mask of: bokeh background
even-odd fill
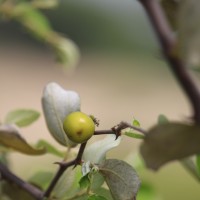
[[[72,39],[79,46],[81,53],[81,58],[75,72],[66,72],[55,60],[53,52],[46,46],[36,41],[17,23],[0,22],[0,89],[1,93],[0,104],[0,118],[3,122],[7,112],[17,108],[31,108],[41,111],[41,118],[29,127],[22,129],[23,135],[28,141],[34,144],[41,138],[47,139],[59,148],[63,148],[52,139],[47,130],[41,108],[41,97],[44,86],[49,82],[55,81],[67,89],[74,90],[80,94],[82,111],[92,114],[101,120],[99,129],[107,129],[112,127],[123,120],[130,122],[134,117],[140,121],[143,128],[147,129],[157,122],[158,114],[165,114],[171,120],[184,120],[192,114],[188,100],[176,81],[168,66],[161,55],[159,46],[150,24],[142,8],[138,2],[133,0],[75,0],[62,1],[57,8],[45,12],[55,29]],[[176,161],[163,167],[157,172],[146,170],[140,174],[141,178],[151,183],[165,200],[198,200],[200,196],[199,183]],[[30,157],[16,153],[12,153],[11,160],[13,171],[24,178],[30,177],[37,168],[54,169],[52,158],[43,156],[37,157]],[[131,152],[136,153],[141,145],[139,141],[124,137],[121,146],[111,152],[109,156],[122,159]]]

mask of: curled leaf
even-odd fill
[[[72,142],[71,142],[66,135],[63,129],[63,122],[65,117],[72,112],[79,111],[80,109],[80,99],[79,95],[75,92],[74,91],[64,90],[61,86],[56,83],[52,82],[47,85],[44,90],[42,98],[42,104],[43,110],[45,117],[47,126],[52,136],[61,144],[65,146],[73,146],[76,144]]]
[[[93,143],[85,149],[83,156],[84,161],[90,161],[92,163],[101,163],[105,158],[107,151],[108,151],[113,148],[119,145],[121,141],[121,137],[117,137],[119,138],[116,140],[116,136],[114,134],[112,135],[107,135],[104,139],[100,140],[97,141]]]
[[[143,157],[147,166],[147,167],[151,168],[155,170],[157,169],[166,163],[170,161],[182,159],[192,155],[200,153],[200,126],[194,125],[189,125],[177,123],[165,123],[156,126],[149,130],[149,131],[142,143],[140,150]]]
[[[15,124],[20,127],[28,126],[29,125],[38,119],[40,115],[40,113],[34,110],[28,109],[20,109],[12,111],[7,114],[5,122],[11,124]]]
[[[37,148],[39,149],[34,148],[27,143],[21,136],[18,130],[15,126],[11,125],[3,125],[1,126],[0,127],[0,144],[1,144],[7,147],[15,150],[25,154],[32,155],[41,155],[47,152],[46,151],[44,148]]]
[[[102,173],[109,188],[113,197],[113,199],[118,200],[135,200],[138,191],[140,186],[140,180],[136,172],[130,165],[123,161],[114,159],[107,159],[100,167],[100,172]]]

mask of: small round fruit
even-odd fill
[[[63,123],[63,128],[66,134],[70,140],[76,143],[83,143],[87,141],[94,133],[95,129],[95,125],[92,119],[87,115],[81,112],[73,112],[66,116]]]

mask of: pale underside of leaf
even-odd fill
[[[76,93],[77,92],[64,90],[61,86],[56,83],[51,82],[47,85],[44,90],[42,100],[42,104],[47,126],[52,136],[61,144],[65,146],[74,146],[75,144],[68,139],[63,129],[63,123],[64,119],[68,114],[72,112],[79,111],[80,109],[80,98],[78,94]]]
[[[156,170],[169,161],[178,160],[188,157],[195,154],[200,153],[200,127],[196,125],[189,125],[177,123],[168,123],[166,124],[162,124],[154,127],[150,129],[141,146],[140,150],[143,157],[147,166],[148,167]]]

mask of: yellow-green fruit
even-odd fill
[[[79,143],[83,143],[87,141],[94,133],[95,129],[95,125],[92,119],[87,115],[81,112],[73,112],[66,116],[65,120],[64,118],[63,126],[64,130],[69,139],[74,142]]]

